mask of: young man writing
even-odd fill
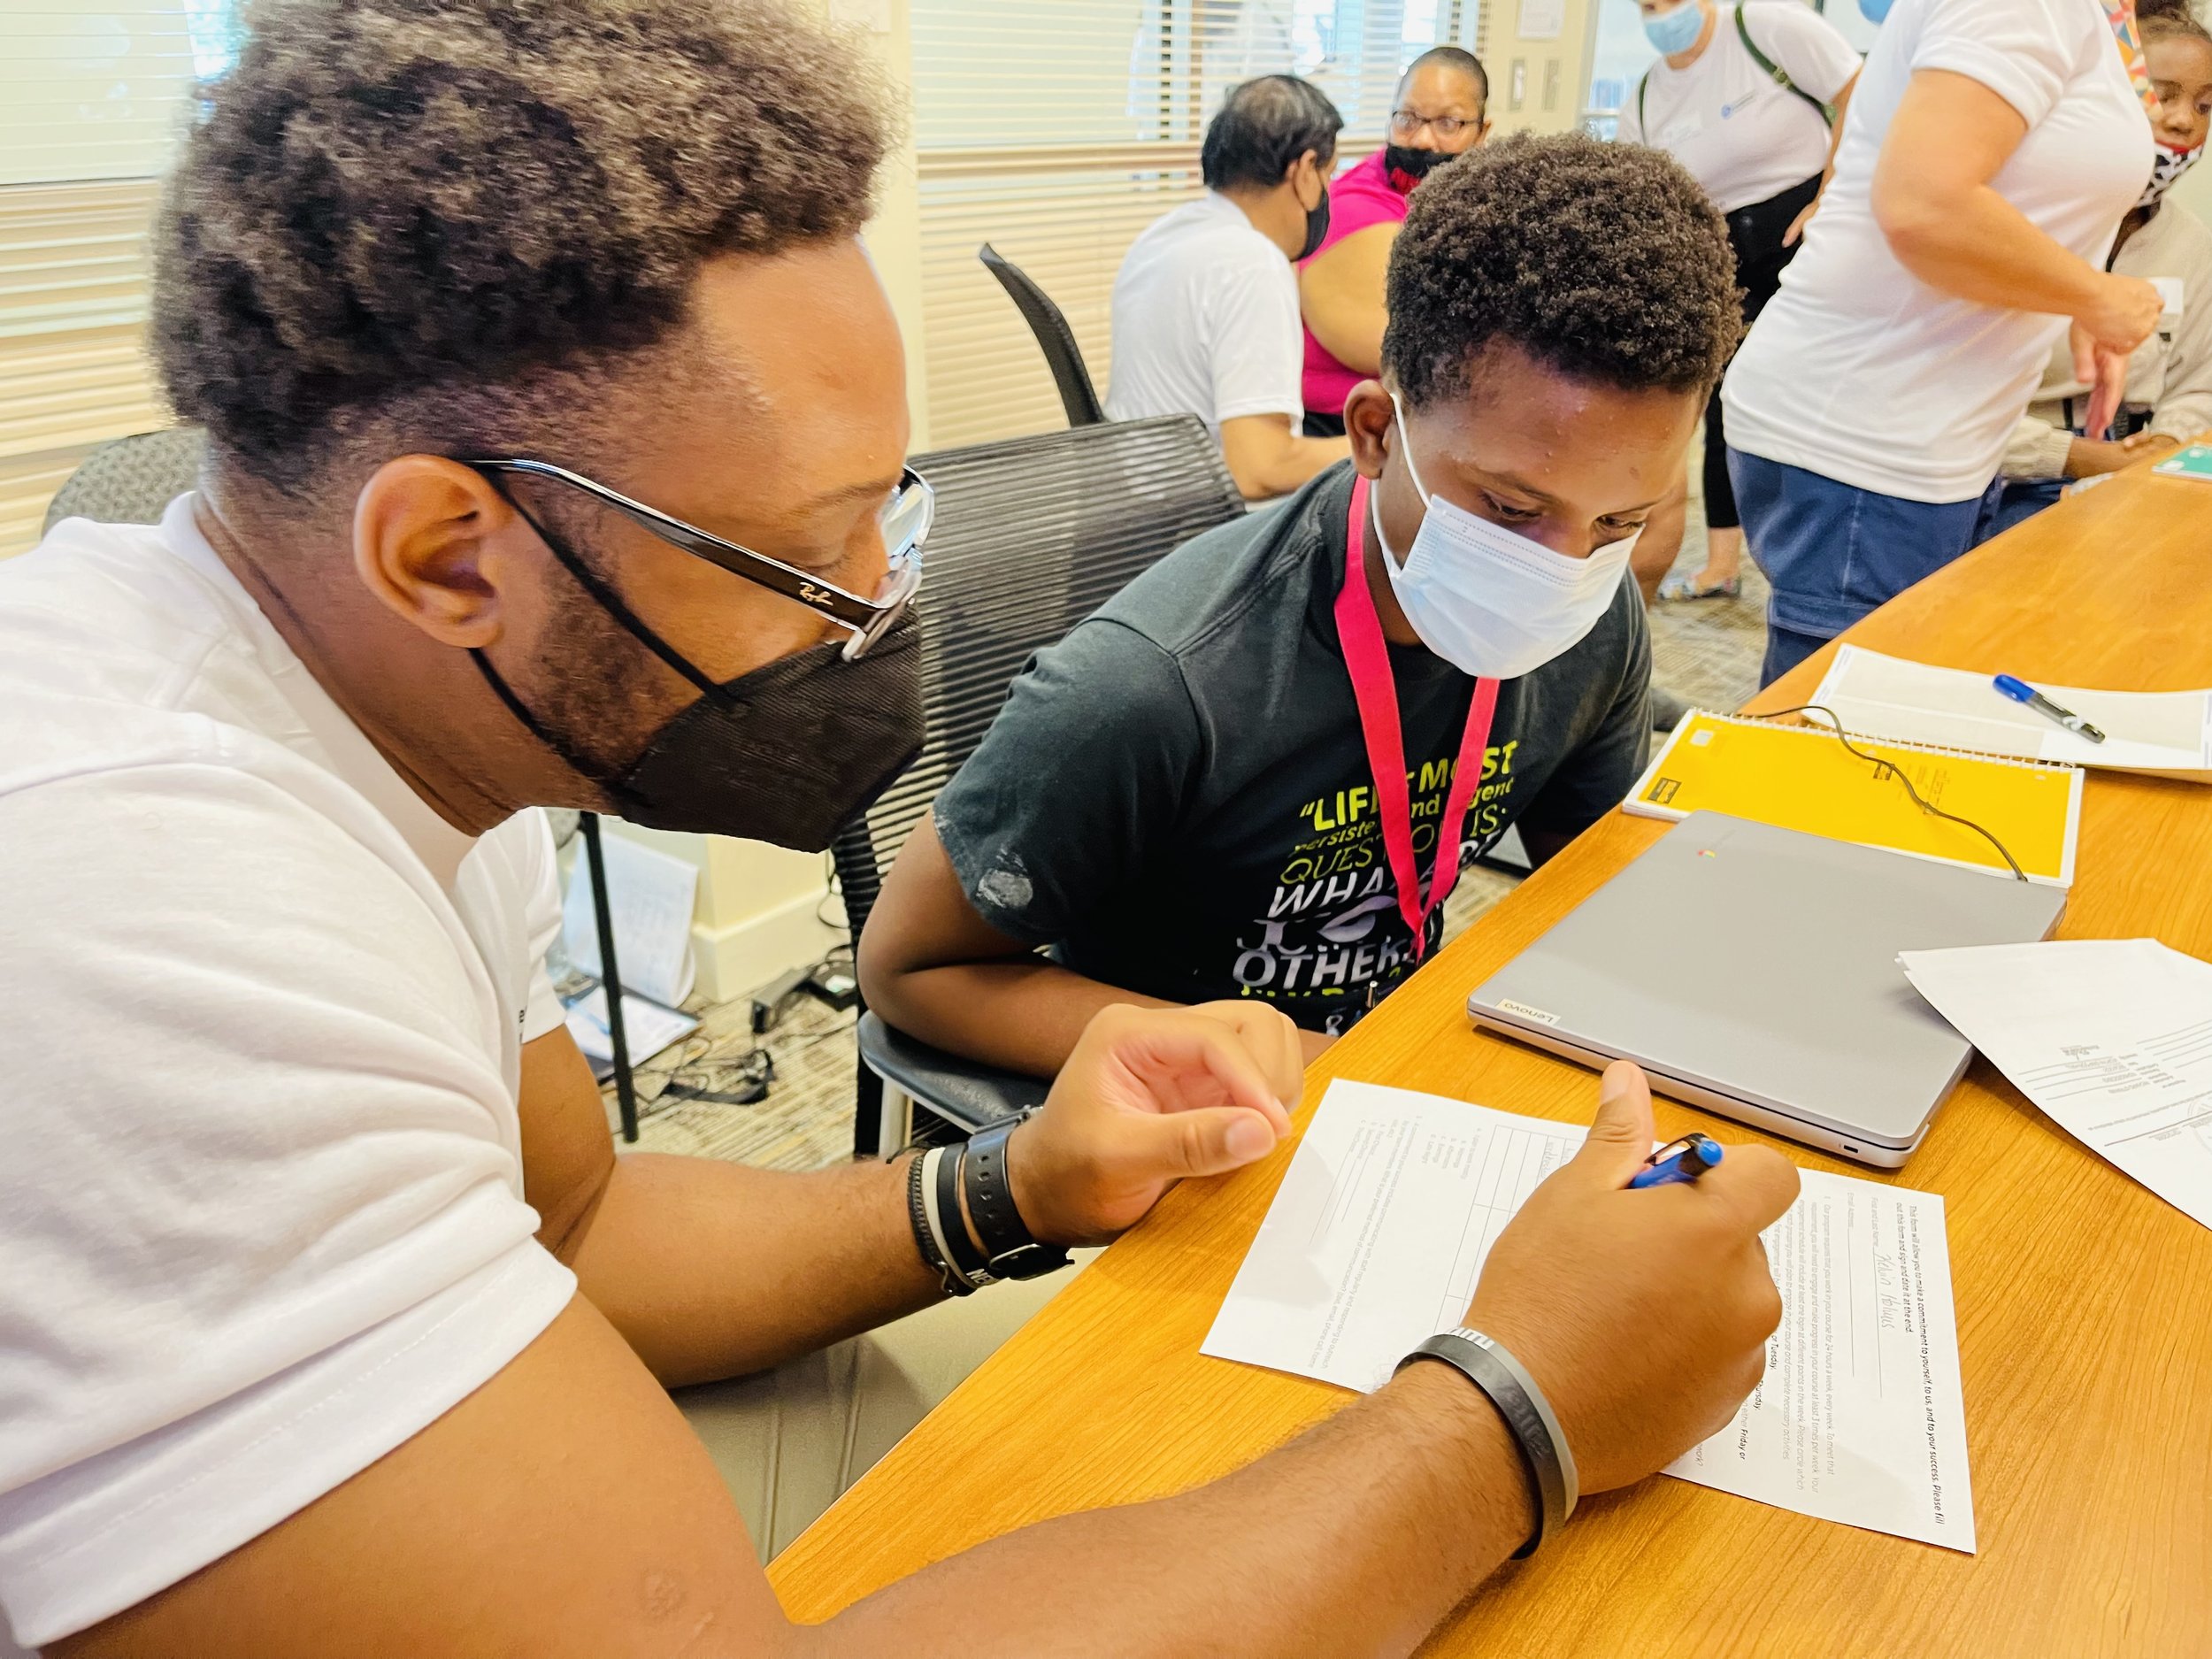
[[[956,1052],[1049,1075],[1094,1010],[1110,1002],[1246,999],[1283,1009],[1305,1031],[1310,1053],[1355,1021],[1434,948],[1462,852],[1488,845],[1515,822],[1540,860],[1620,800],[1645,757],[1649,643],[1625,560],[1642,520],[1666,491],[1740,327],[1724,227],[1694,181],[1664,156],[1570,137],[1489,145],[1439,171],[1415,195],[1391,260],[1383,380],[1358,386],[1346,403],[1353,465],[1324,475],[1277,513],[1214,530],[1171,555],[1039,659],[901,857],[870,920],[860,958],[869,1003],[902,1029]]]
[[[483,1659],[1033,1655],[1054,1651],[1401,1654],[1532,1532],[1538,1503],[1506,1420],[1452,1364],[1430,1361],[1230,1479],[1163,1502],[1034,1526],[938,1564],[818,1627],[784,1617],[730,1492],[664,1386],[761,1371],[961,1289],[934,1257],[1025,1234],[1049,1248],[1134,1225],[1173,1180],[1248,1164],[1283,1133],[1298,1068],[1288,1026],[1269,1009],[1111,1012],[1093,1024],[1041,1116],[952,1164],[900,1159],[791,1176],[687,1157],[614,1156],[599,1096],[536,962],[558,912],[541,803],[818,846],[911,750],[919,712],[902,613],[926,517],[910,476],[897,331],[856,235],[886,139],[870,74],[810,27],[767,5],[710,0],[272,0],[188,139],[158,257],[154,332],[171,396],[208,431],[209,475],[156,526],[70,522],[0,576],[0,836],[12,881],[0,919],[0,1604],[16,1643],[60,1659]],[[1468,1316],[1548,1394],[1587,1492],[1640,1479],[1725,1421],[1755,1381],[1779,1306],[1755,1239],[1796,1190],[1788,1164],[1748,1148],[1693,1192],[1623,1191],[1652,1133],[1648,1094],[1621,1068],[1587,1144],[1502,1237]],[[788,1438],[746,1484],[775,1486],[801,1449]],[[928,1210],[912,1180],[954,1170],[947,1206]]]

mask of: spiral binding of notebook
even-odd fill
[[[1623,805],[1632,814],[1676,821],[1701,809],[2010,877],[2016,864],[2025,879],[2062,887],[2072,885],[2083,774],[2070,765],[1850,734],[1847,748],[1827,725],[1783,725],[1754,718],[1692,711],[1677,726]]]

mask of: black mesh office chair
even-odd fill
[[[46,512],[42,531],[50,531],[65,518],[80,517],[107,523],[157,523],[171,499],[194,488],[204,449],[204,432],[195,426],[179,426],[119,438],[96,447],[58,490]]]
[[[841,832],[833,849],[856,945],[889,866],[940,789],[976,747],[1003,702],[1008,686],[1034,651],[1057,639],[1165,553],[1199,532],[1241,515],[1246,508],[1202,423],[1189,415],[1099,425],[918,457],[913,465],[933,486],[939,501],[920,597],[926,741],[918,761],[865,815]],[[856,1127],[856,1155],[877,1156],[908,1143],[917,1108],[966,1131],[1043,1100],[1045,1081],[978,1066],[914,1041],[864,1010],[859,1026],[861,1089]]]
[[[1028,324],[1045,357],[1056,383],[1071,428],[1103,422],[1106,417],[1072,331],[1059,308],[1031,278],[986,243],[979,248],[978,257],[1002,285]]]

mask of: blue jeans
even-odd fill
[[[1768,651],[1761,672],[1764,686],[1868,613],[1986,539],[1989,495],[1951,503],[1926,503],[1858,488],[1808,471],[1730,447],[1727,459],[1747,546],[1770,583]]]
[[[1986,524],[1981,541],[2010,529],[2033,515],[2058,503],[2069,481],[2062,478],[2035,479],[2000,479],[1992,488]]]

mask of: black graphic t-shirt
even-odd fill
[[[989,925],[1100,981],[1175,1002],[1263,997],[1309,1029],[1341,1033],[1415,965],[1385,849],[1356,701],[1337,638],[1333,609],[1343,579],[1352,472],[1348,463],[1323,474],[1280,507],[1208,532],[1175,551],[1030,664],[979,748],[937,798],[936,829],[968,897]],[[1647,758],[1649,641],[1636,588],[1625,580],[1603,618],[1574,649],[1501,688],[1479,787],[1469,803],[1463,834],[1471,850],[1491,844],[1512,824],[1575,834],[1624,797]],[[1419,880],[1426,885],[1474,681],[1421,647],[1393,647]],[[1440,939],[1441,907],[1429,920],[1429,949]]]

